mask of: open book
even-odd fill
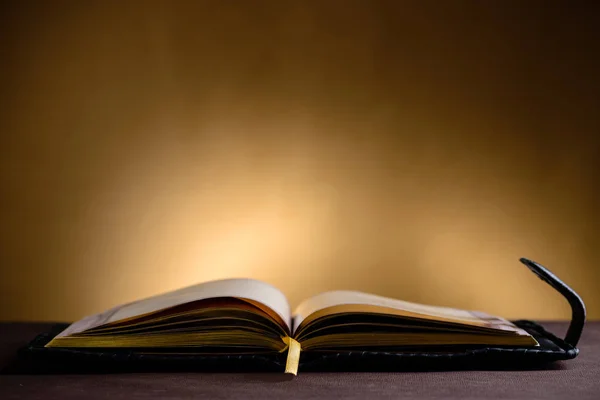
[[[416,348],[448,346],[518,346],[531,347],[539,345],[533,337],[507,320],[480,312],[417,304],[354,291],[338,291],[326,292],[304,300],[292,313],[286,297],[274,287],[259,281],[247,279],[229,279],[204,283],[116,307],[105,312],[85,318],[71,325],[48,343],[46,347],[93,348],[134,348],[140,352],[147,352],[223,354],[249,354],[287,352],[286,372],[296,374],[301,352],[320,352],[371,349],[400,352]]]

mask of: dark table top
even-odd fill
[[[116,399],[156,399],[203,398],[262,399],[267,398],[300,399],[317,397],[355,399],[378,397],[428,399],[472,399],[489,397],[508,399],[546,399],[553,398],[600,399],[600,322],[588,322],[579,345],[581,352],[576,359],[559,363],[552,369],[528,371],[469,371],[378,373],[301,373],[295,379],[283,374],[171,373],[145,373],[78,375],[30,375],[0,374],[0,399],[83,399],[88,400],[104,398]],[[39,333],[49,329],[51,324],[35,323],[0,323],[0,371],[14,360],[16,351]],[[544,324],[546,329],[563,336],[567,323],[554,322]]]

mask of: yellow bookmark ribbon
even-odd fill
[[[287,358],[285,372],[290,374],[297,375],[298,368],[300,359],[301,346],[299,342],[292,338],[288,336],[282,337],[282,341],[286,344],[286,348],[283,349],[282,352],[287,349]]]

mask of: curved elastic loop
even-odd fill
[[[580,296],[572,289],[546,268],[538,263],[534,261],[524,258],[519,259],[524,264],[542,280],[546,282],[566,298],[571,306],[572,314],[571,321],[565,338],[565,342],[575,347],[580,339],[585,322],[586,316],[586,311],[584,303]]]

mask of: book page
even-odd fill
[[[56,337],[61,337],[71,335],[109,323],[132,318],[182,304],[195,301],[219,297],[232,297],[247,300],[251,303],[260,303],[276,313],[290,329],[291,318],[290,307],[286,298],[281,291],[266,283],[250,279],[227,279],[203,283],[115,307],[102,313],[87,317],[73,324]]]
[[[341,313],[377,313],[432,320],[461,324],[521,333],[521,330],[509,321],[480,312],[463,310],[445,307],[432,306],[415,303],[354,291],[332,291],[319,294],[304,301],[297,307],[294,313],[294,324],[295,330],[303,324],[320,317]]]

